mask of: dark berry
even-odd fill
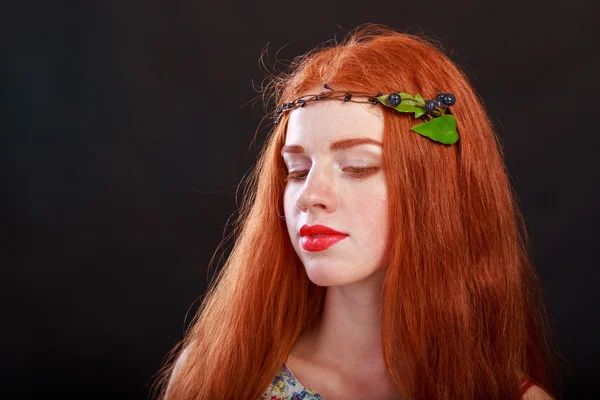
[[[438,93],[435,99],[437,101],[441,101],[439,102],[443,101],[443,97],[444,98],[446,94],[444,93]]]
[[[435,100],[427,100],[425,104],[425,106],[426,112],[431,113],[435,109],[437,105]]]
[[[444,103],[440,99],[436,98],[434,101],[436,105],[436,107],[440,108],[443,107],[444,107]]]
[[[399,94],[397,93],[392,93],[388,96],[387,101],[387,103],[391,106],[395,107],[401,103],[401,98]]]
[[[456,100],[455,96],[449,93],[447,94],[445,94],[442,100],[445,106],[451,106],[455,104]]]

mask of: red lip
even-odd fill
[[[337,231],[329,227],[322,225],[315,225],[311,226],[307,225],[303,225],[300,229],[300,236],[315,235],[319,234],[324,235],[343,235],[347,236],[347,234]]]
[[[325,250],[341,240],[347,237],[348,235],[323,225],[317,225],[311,226],[305,225],[300,228],[300,234],[302,237],[300,242],[304,250],[313,252]],[[313,236],[318,235],[320,236]]]

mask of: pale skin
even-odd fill
[[[349,147],[351,142],[334,150],[331,146],[346,139],[364,138],[383,144],[383,116],[380,109],[371,105],[331,100],[308,104],[290,112],[283,156],[288,172],[296,178],[288,180],[284,196],[284,208],[290,239],[311,280],[318,285],[327,287],[326,299],[320,324],[316,330],[303,333],[294,345],[285,363],[302,385],[317,392],[326,400],[357,398],[387,400],[402,398],[386,372],[381,347],[381,326],[380,309],[381,289],[384,275],[383,254],[388,227],[387,202],[387,191],[381,157],[382,149],[378,144],[364,143]],[[302,248],[298,230],[304,224],[322,224],[350,235],[325,251],[309,252]],[[552,399],[541,389],[533,385],[522,399]],[[320,93],[322,87],[316,87],[306,93]],[[357,176],[355,167],[367,168]]]

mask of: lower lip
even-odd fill
[[[304,250],[311,251],[321,251],[326,249],[343,239],[347,237],[347,235],[324,235],[316,237],[311,236],[307,235],[308,236],[302,236],[301,240],[301,244]]]

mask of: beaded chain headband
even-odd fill
[[[403,92],[384,95],[380,92],[375,95],[370,94],[335,90],[324,83],[324,88],[330,91],[302,96],[289,103],[284,103],[275,110],[274,123],[278,124],[283,113],[299,107],[304,107],[307,103],[327,99],[341,100],[345,102],[368,103],[375,105],[379,103],[392,108],[400,112],[413,113],[415,118],[419,118],[428,121],[410,128],[414,131],[435,141],[446,144],[454,144],[459,138],[456,128],[456,120],[454,116],[446,113],[447,107],[454,105],[456,101],[455,96],[449,93],[439,93],[434,100],[426,100],[419,94],[412,96]],[[367,101],[353,100],[357,97],[366,97]]]

